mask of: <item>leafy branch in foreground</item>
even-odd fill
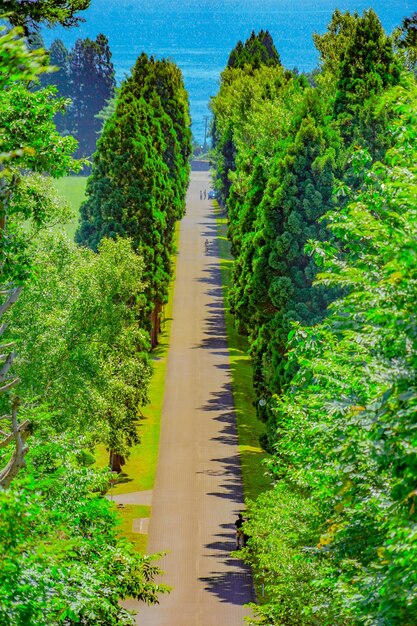
[[[158,594],[166,592],[168,588],[153,581],[161,572],[153,562],[155,557],[138,555],[118,533],[117,522],[118,517],[113,505],[100,494],[108,484],[108,471],[99,471],[80,466],[81,451],[68,439],[54,436],[48,440],[35,440],[28,455],[28,469],[30,477],[15,481],[10,489],[0,491],[0,598],[0,626],[31,626],[71,626],[82,623],[88,626],[128,626],[134,623],[131,613],[120,606],[120,599],[132,597],[149,604],[158,602]]]
[[[54,99],[52,90],[27,91],[26,84],[28,80],[35,80],[44,70],[44,57],[40,51],[29,52],[19,34],[19,30],[15,29],[0,37],[0,121],[0,255],[1,293],[0,318],[15,303],[31,271],[31,261],[26,238],[16,231],[16,221],[28,220],[39,227],[48,221],[51,202],[47,193],[43,193],[41,185],[29,184],[31,173],[61,175],[78,166],[70,156],[75,146],[74,139],[59,137],[53,122],[53,116],[61,106],[61,102]],[[1,394],[7,394],[9,402],[2,420],[7,431],[3,429],[2,448],[14,443],[14,449],[0,474],[0,484],[6,487],[22,466],[27,448],[24,441],[28,433],[28,421],[18,423],[17,412],[20,400],[11,393],[20,379],[12,375],[11,368],[15,355],[13,344],[7,342],[1,346]],[[4,334],[6,327],[4,323],[0,330],[0,335]]]

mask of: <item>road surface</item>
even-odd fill
[[[187,214],[181,224],[170,347],[168,357],[159,457],[150,518],[148,552],[168,551],[168,555],[159,563],[166,574],[161,581],[173,587],[171,594],[161,597],[160,605],[148,607],[142,604],[129,603],[130,608],[138,609],[137,624],[144,626],[243,626],[243,616],[251,614],[243,605],[254,599],[251,574],[242,562],[231,554],[235,547],[235,519],[243,509],[243,497],[225,326],[215,219],[211,200],[200,200],[200,190],[210,190],[210,180],[207,172],[193,172],[187,198]],[[210,240],[210,249],[206,252],[204,242]]]

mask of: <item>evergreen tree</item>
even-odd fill
[[[77,156],[81,157],[91,156],[95,150],[98,134],[101,128],[101,122],[96,116],[104,107],[107,101],[111,99],[114,93],[115,85],[114,67],[111,61],[111,54],[107,38],[100,33],[94,42],[88,38],[84,40],[78,39],[70,55],[69,64],[69,94],[72,100],[67,113],[67,124],[68,132],[76,137],[79,143]]]
[[[64,44],[61,40],[58,39],[53,41],[49,50],[49,61],[50,65],[56,68],[55,72],[43,74],[41,82],[43,86],[51,85],[55,85],[57,90],[59,97],[67,99],[70,97],[69,70],[69,62],[70,56],[68,51]],[[61,134],[69,134],[68,127],[68,117],[65,111],[59,111],[55,117],[55,121],[57,128]]]
[[[360,134],[364,137],[372,151],[376,151],[378,147],[378,134],[383,134],[383,127],[378,129],[378,121],[371,119],[366,115],[368,111],[363,107],[363,103],[369,101],[390,86],[398,84],[400,77],[400,65],[394,54],[391,38],[387,37],[377,16],[371,8],[361,16],[356,18],[353,34],[344,50],[338,70],[337,79],[335,105],[335,113],[339,118],[342,125],[343,132],[347,140],[352,140],[355,136],[355,128],[359,127]],[[371,123],[376,122],[376,127]]]
[[[397,36],[397,44],[401,51],[405,57],[405,65],[408,70],[416,72],[417,62],[417,12],[403,20],[401,26],[396,34]]]
[[[337,8],[333,14],[330,22],[325,33],[321,35],[317,33],[313,33],[313,40],[316,48],[320,54],[320,62],[321,68],[324,73],[329,74],[335,78],[337,76],[341,59],[352,39],[356,26],[356,22],[359,16],[357,12],[352,14],[348,11],[343,13]]]
[[[134,246],[144,256],[147,306],[146,313],[151,322],[152,344],[156,344],[159,327],[159,314],[166,299],[171,271],[170,261],[175,221],[183,215],[189,170],[188,159],[191,148],[187,97],[179,70],[171,62],[154,60],[143,54],[139,58],[130,77],[122,86],[115,113],[105,124],[94,160],[93,174],[87,185],[87,200],[81,208],[81,221],[76,240],[96,249],[103,236],[129,236]]]
[[[291,374],[287,367],[285,357],[287,338],[293,321],[315,324],[322,316],[330,299],[328,291],[311,287],[317,271],[314,260],[304,253],[304,246],[310,238],[321,240],[325,235],[325,225],[318,220],[333,205],[332,195],[339,148],[338,134],[325,124],[325,111],[322,107],[318,93],[308,89],[302,111],[298,114],[286,140],[272,162],[266,183],[262,170],[255,169],[251,183],[251,193],[248,199],[249,206],[255,207],[256,214],[249,218],[246,212],[240,216],[240,221],[248,223],[249,232],[243,236],[234,272],[234,286],[231,292],[230,303],[240,326],[249,336],[254,369],[254,384],[260,398],[282,391]],[[274,439],[275,433],[271,423],[268,435]]]
[[[394,146],[370,171],[370,155],[362,151],[355,164],[361,183],[358,192],[347,190],[351,201],[326,216],[334,238],[332,243],[313,243],[309,250],[317,252],[321,270],[318,283],[339,287],[341,296],[334,302],[324,321],[314,327],[296,326],[291,333],[289,350],[298,370],[286,392],[273,400],[277,424],[274,460],[269,466],[276,480],[272,493],[265,493],[249,512],[247,559],[264,573],[267,604],[254,609],[262,615],[261,623],[312,626],[316,624],[409,626],[417,620],[416,543],[417,513],[415,503],[416,449],[413,443],[416,426],[416,327],[412,319],[416,298],[416,207],[414,190],[416,179],[415,115],[417,94],[414,81],[408,81],[407,88],[396,88],[384,94],[382,105],[398,111],[391,130]]]
[[[243,68],[246,66],[254,69],[258,69],[263,65],[280,65],[280,57],[269,32],[261,30],[257,35],[253,30],[251,36],[246,40],[244,44],[240,41],[232,51],[228,60],[227,67],[236,68]]]
[[[261,30],[257,35],[252,31],[251,35],[244,44],[239,41],[231,53],[226,67],[221,77],[220,95],[222,91],[226,93],[233,91],[233,83],[236,79],[239,83],[243,76],[250,77],[264,67],[277,68],[277,80],[281,81],[281,62],[271,36],[268,31]],[[213,112],[212,136],[213,156],[215,164],[216,179],[215,183],[221,202],[226,203],[230,192],[231,182],[230,178],[236,167],[236,161],[237,150],[235,145],[233,120],[229,110],[221,111],[221,98],[218,94],[212,101],[210,106]],[[270,94],[264,93],[262,97],[270,99]],[[250,110],[250,102],[246,108]]]

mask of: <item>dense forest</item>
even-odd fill
[[[219,93],[211,100],[216,189],[227,210],[234,263],[229,302],[238,330],[249,338],[258,413],[268,428],[261,444],[271,455],[266,468],[275,486],[249,505],[245,531],[250,538],[242,553],[264,587],[264,599],[255,609],[260,625],[336,625],[410,626],[417,622],[416,406],[416,217],[416,14],[406,19],[391,37],[385,33],[373,9],[359,15],[335,11],[326,33],[313,36],[320,58],[320,68],[309,76],[285,69],[269,34],[263,31],[236,45],[221,76]]]
[[[73,242],[55,226],[68,222],[69,207],[57,194],[51,179],[80,171],[85,162],[77,159],[77,141],[71,136],[72,126],[61,135],[55,123],[67,106],[70,118],[77,104],[77,93],[72,105],[67,100],[69,94],[58,89],[63,73],[50,71],[51,56],[66,52],[57,42],[49,55],[36,45],[39,24],[61,23],[69,28],[77,23],[79,10],[87,8],[89,0],[22,2],[0,2],[10,23],[0,31],[0,249],[1,253],[0,474],[0,624],[6,626],[43,626],[82,624],[116,626],[134,624],[132,615],[120,605],[120,598],[133,597],[153,604],[166,589],[153,581],[159,570],[152,557],[142,556],[121,536],[117,510],[104,496],[109,486],[109,469],[97,469],[94,456],[97,445],[106,446],[115,471],[139,437],[140,408],[147,403],[151,369],[150,350],[157,337],[158,308],[164,303],[171,271],[170,256],[175,221],[183,214],[189,171],[190,138],[188,102],[180,71],[174,64],[142,55],[104,115],[105,123],[96,153],[78,237],[83,246]],[[100,35],[95,42],[79,41],[70,56],[68,68],[83,66],[89,76],[89,58],[97,69],[109,56],[106,39]],[[107,61],[104,84],[113,90],[114,78]],[[104,179],[109,186],[103,196]],[[83,90],[84,103],[90,95]]]

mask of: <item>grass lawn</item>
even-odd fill
[[[134,519],[145,518],[150,518],[150,507],[141,505],[123,505],[122,507],[118,507],[118,512],[120,515],[120,532],[125,537],[133,544],[135,550],[142,554],[146,553],[147,535],[136,532],[133,532]]]
[[[245,337],[240,336],[235,329],[233,316],[230,312],[227,302],[227,295],[231,282],[232,256],[230,250],[230,243],[227,238],[227,219],[218,205],[215,209],[217,220],[218,238],[223,290],[225,305],[225,316],[231,367],[233,393],[237,423],[242,471],[244,494],[245,498],[253,500],[262,492],[271,487],[270,479],[265,476],[265,469],[261,461],[269,456],[259,445],[259,437],[265,430],[264,424],[257,418],[254,404],[255,398],[252,382],[252,369],[250,359],[248,355],[248,343]]]
[[[85,193],[87,177],[77,176],[70,176],[58,179],[51,179],[58,192],[67,199],[74,212],[74,219],[69,223],[59,227],[60,231],[62,228],[72,240],[74,238],[75,232],[78,225],[79,209],[81,204],[85,198]]]

